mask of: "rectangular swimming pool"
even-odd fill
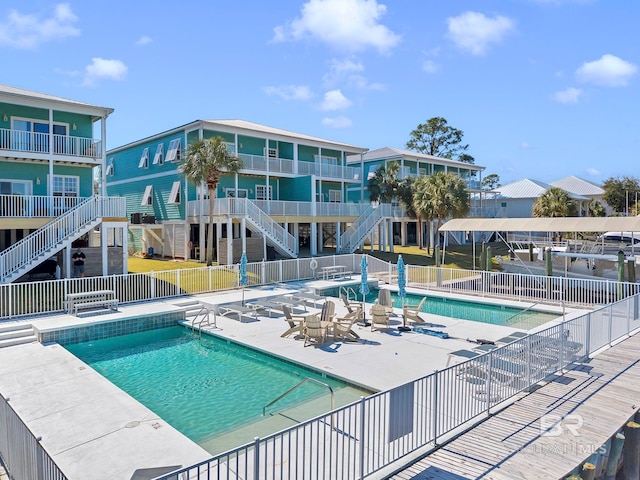
[[[208,335],[199,338],[187,328],[177,326],[65,346],[65,348],[185,435],[209,451],[218,452],[222,446],[216,444],[216,437],[266,418],[262,416],[264,406],[307,377],[331,386],[336,394],[336,407],[350,403],[372,393],[314,371]],[[331,403],[327,388],[308,381],[268,410],[266,415],[275,415],[296,408],[296,412],[302,411],[307,418],[295,419],[301,421],[330,410]],[[251,441],[257,434],[253,434],[244,439],[238,439],[235,445],[224,445],[229,448]],[[305,402],[313,402],[314,407],[305,412],[298,407]],[[271,433],[285,427],[280,423],[276,422]],[[294,414],[282,416],[291,418]]]
[[[524,329],[530,329],[558,318],[559,314],[509,306],[485,302],[467,301],[445,297],[408,293],[404,298],[404,304],[417,305],[426,295],[427,299],[423,306],[422,311],[426,313],[465,320]],[[394,308],[402,308],[403,300],[396,291],[390,290]],[[365,300],[368,303],[373,303],[378,299],[379,289],[371,289]],[[323,295],[339,297],[340,293],[339,289],[330,289],[322,291]],[[359,301],[363,295],[358,295],[357,286],[352,292],[351,298],[355,295]]]

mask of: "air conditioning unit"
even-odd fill
[[[141,224],[141,217],[142,217],[141,213],[137,212],[139,213],[132,213],[130,223],[133,224]]]
[[[155,215],[143,215],[142,218],[142,223],[145,224],[155,224],[156,222],[156,220]]]

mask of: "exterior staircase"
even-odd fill
[[[37,341],[32,325],[29,323],[12,323],[4,325],[0,323],[0,348],[23,344]]]
[[[264,211],[254,203],[248,199],[242,198],[217,199],[214,209],[214,215],[229,214],[236,217],[245,218],[247,222],[247,226],[251,231],[264,236],[279,253],[287,257],[296,258],[297,254],[297,245],[296,238],[274,220]]]
[[[353,253],[364,240],[383,219],[392,215],[392,206],[389,204],[380,204],[377,208],[369,207],[350,225],[340,237],[338,252],[344,254],[349,253]]]
[[[125,199],[116,197],[102,197],[94,196],[82,201],[39,229],[9,247],[0,253],[0,283],[12,283],[42,262],[48,259],[64,248],[69,247],[74,240],[91,230],[101,223],[103,217],[125,217],[126,208]]]

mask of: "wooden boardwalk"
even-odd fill
[[[587,459],[628,421],[640,407],[640,335],[635,335],[583,363],[496,413],[480,424],[390,478],[397,480],[453,480],[476,479],[509,480],[522,479],[561,479]]]

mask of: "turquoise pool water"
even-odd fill
[[[422,312],[443,316],[503,326],[510,326],[520,328],[532,328],[557,318],[558,314],[522,309],[500,305],[476,302],[471,302],[448,298],[432,296],[427,296],[427,300],[422,308]],[[404,304],[418,305],[424,296],[413,294],[407,294],[404,299]],[[372,289],[366,297],[366,303],[374,303],[378,296],[379,289]],[[402,308],[402,298],[398,296],[396,292],[391,291],[391,295],[395,308]],[[326,290],[323,294],[339,297],[339,290]],[[363,297],[358,294],[358,301]],[[353,289],[358,293],[357,288]]]
[[[65,346],[65,348],[195,442],[200,442],[260,419],[263,407],[305,378],[310,377],[330,385],[336,392],[348,386],[342,382],[246,348],[205,335],[199,341],[192,332],[182,327],[173,327]],[[328,393],[327,388],[308,382],[269,410],[277,412]],[[359,391],[360,396],[371,393]],[[325,411],[329,411],[329,402]]]

